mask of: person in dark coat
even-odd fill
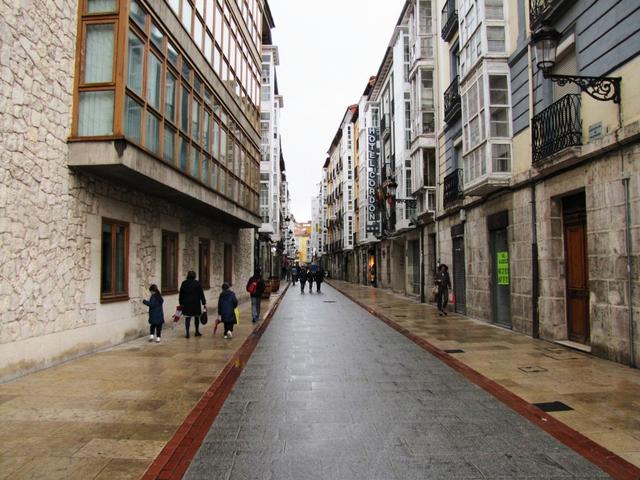
[[[438,272],[436,276],[436,284],[438,288],[437,299],[437,304],[440,316],[447,315],[446,309],[448,302],[449,289],[451,288],[451,283],[447,265],[441,264],[438,268]]]
[[[307,271],[305,267],[300,267],[300,270],[298,276],[299,282],[300,280],[301,293],[304,293],[305,286],[307,281]]]
[[[225,282],[222,286],[222,291],[219,297],[218,304],[218,320],[224,324],[224,339],[231,339],[234,326],[236,320],[235,313],[235,309],[238,305],[238,301],[234,292],[230,290],[230,286]]]
[[[247,292],[250,293],[252,310],[252,320],[254,324],[260,320],[260,309],[262,296],[266,288],[266,285],[262,277],[260,268],[256,268],[253,276],[249,278],[246,287]]]
[[[298,280],[299,276],[300,269],[298,265],[296,263],[291,269],[291,276],[293,285],[295,286]]]
[[[182,308],[182,314],[185,319],[186,338],[190,338],[190,322],[193,317],[195,321],[195,336],[202,336],[199,331],[200,321],[200,317],[202,313],[201,304],[206,312],[206,301],[203,289],[199,281],[196,280],[196,273],[193,271],[189,271],[186,280],[182,282],[179,293],[179,303]]]
[[[323,284],[324,276],[324,272],[322,268],[318,268],[314,275],[314,279],[316,284],[316,289],[317,293],[320,293],[321,287],[322,282]]]
[[[151,296],[149,300],[143,300],[143,304],[149,307],[149,317],[150,331],[149,342],[157,341],[155,342],[160,344],[162,327],[164,321],[163,304],[164,300],[156,284],[152,284],[149,289],[151,293]]]

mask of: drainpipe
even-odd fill
[[[539,267],[537,235],[537,216],[536,193],[536,186],[535,182],[531,182],[531,228],[532,242],[531,246],[532,250],[532,331],[532,338],[539,338],[540,336],[539,300],[540,294]]]
[[[424,253],[424,225],[419,225],[420,249],[420,302],[425,303],[425,284]]]
[[[630,176],[628,172],[623,172],[622,180],[625,194],[625,221],[627,273],[628,314],[629,340],[630,366],[636,368],[635,353],[635,343],[634,345],[635,334],[633,308],[633,286],[632,257],[631,217],[630,206],[630,195],[629,188]]]

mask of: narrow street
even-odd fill
[[[301,294],[299,288],[290,289],[190,466],[185,479],[422,479],[577,478],[582,479],[609,478],[606,474],[408,339],[371,315],[329,286],[324,284],[322,294]]]

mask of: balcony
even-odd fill
[[[533,31],[544,23],[553,23],[553,20],[575,2],[575,0],[529,0],[530,28]]]
[[[444,93],[444,118],[446,123],[451,123],[460,116],[461,110],[461,100],[459,86],[459,78],[457,75]]]
[[[450,41],[453,36],[456,32],[458,28],[458,23],[457,0],[447,0],[442,10],[442,24],[441,37],[446,42]]]
[[[534,117],[532,121],[532,164],[539,169],[547,169],[556,166],[560,163],[565,164],[572,158],[576,158],[575,147],[580,147],[582,143],[581,98],[580,94],[567,94]]]
[[[444,178],[444,188],[443,205],[445,209],[457,204],[463,197],[463,184],[464,180],[463,173],[463,169],[458,168]]]

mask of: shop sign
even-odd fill
[[[509,259],[509,255],[508,251],[503,251],[501,252],[497,252],[497,267],[498,281],[498,285],[502,285],[507,286],[510,284]]]
[[[366,229],[367,233],[379,234],[380,224],[377,200],[379,160],[380,154],[378,143],[379,139],[379,128],[367,128],[367,202]]]

